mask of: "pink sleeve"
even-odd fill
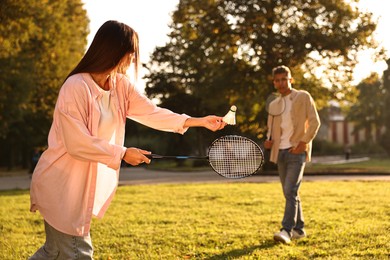
[[[184,127],[185,121],[191,117],[187,115],[175,113],[170,110],[156,106],[153,102],[144,95],[140,93],[136,90],[134,86],[129,86],[130,90],[128,102],[127,107],[127,117],[142,124],[155,129],[163,131],[172,132],[183,134],[189,129]]]

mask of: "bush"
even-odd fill
[[[313,140],[313,155],[319,156],[324,155],[344,155],[345,151],[345,147],[343,145],[335,143],[325,140]],[[387,154],[385,149],[378,143],[370,142],[366,141],[354,145],[350,147],[351,149],[351,155],[358,155],[362,156],[363,155],[378,156],[382,156]]]
[[[313,142],[313,152],[312,150],[313,155],[319,156],[320,155],[340,155],[344,154],[344,148],[342,145],[332,142],[325,140],[319,140],[315,139]]]
[[[377,143],[371,142],[365,141],[367,142],[363,142],[353,145],[351,148],[352,154],[367,155],[373,156],[374,155],[385,155],[386,153],[385,149],[379,144]]]

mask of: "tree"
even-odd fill
[[[0,74],[0,90],[2,94],[0,98],[0,132],[1,154],[9,155],[9,157],[0,161],[15,164],[19,157],[26,157],[33,147],[45,145],[58,90],[69,71],[73,68],[84,53],[87,41],[88,29],[88,19],[81,0],[59,1],[41,1],[35,0],[29,1],[28,5],[22,0],[3,0],[0,5],[0,43],[2,47],[0,51],[0,66],[3,70]]]
[[[374,73],[357,85],[358,94],[356,102],[352,105],[348,113],[347,120],[355,122],[354,132],[356,133],[360,130],[365,129],[368,133],[372,133],[372,129],[380,129],[385,125],[384,115],[385,107],[388,102],[385,98],[387,92],[384,88],[378,74]],[[372,138],[372,136],[368,136],[368,138]],[[373,140],[367,140],[369,142]]]
[[[383,121],[382,121],[384,128],[384,132],[381,138],[380,143],[384,148],[389,155],[390,153],[390,101],[389,103],[390,97],[390,59],[388,59],[387,62],[387,69],[384,71],[383,76],[383,95],[381,96],[381,100],[383,100],[383,105],[381,113],[383,113]]]
[[[390,98],[390,60],[387,60],[388,69],[384,71],[382,78],[380,78],[378,74],[374,73],[372,74],[357,85],[358,94],[356,100],[348,110],[347,116],[347,120],[353,121],[355,124],[354,132],[356,133],[360,130],[364,129],[368,133],[373,133],[373,129],[378,135],[379,139],[377,143],[390,155],[390,140],[389,142],[390,134],[390,105],[388,101]],[[372,143],[373,136],[369,135],[367,142]]]
[[[272,68],[283,63],[291,68],[299,88],[310,90],[320,109],[332,98],[348,98],[353,91],[350,84],[351,74],[356,62],[355,58],[359,50],[377,46],[371,35],[376,27],[370,13],[361,13],[356,6],[357,0],[348,2],[332,0],[312,0],[308,1],[296,0],[283,1],[255,0],[181,0],[173,16],[169,43],[164,46],[156,49],[151,57],[152,62],[146,66],[150,72],[147,76],[146,93],[153,98],[159,98],[161,105],[195,115],[202,115],[210,113],[223,114],[233,104],[238,105],[237,120],[241,133],[258,138],[263,138],[266,115],[264,105],[267,95],[274,91],[270,77]],[[321,77],[316,76],[320,69],[322,72]]]

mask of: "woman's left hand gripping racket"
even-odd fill
[[[243,178],[254,174],[259,171],[264,162],[264,155],[262,150],[255,142],[248,138],[242,136],[230,135],[223,136],[215,140],[209,147],[208,155],[203,157],[191,156],[165,156],[153,154],[145,155],[151,159],[207,159],[214,171],[223,177],[233,179]]]

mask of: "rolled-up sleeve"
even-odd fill
[[[183,114],[179,114],[175,113],[168,109],[162,108],[157,106],[149,99],[144,95],[138,92],[133,86],[129,86],[129,97],[127,105],[127,116],[128,118],[147,126],[159,130],[169,132],[173,132],[183,134],[188,130],[188,127],[184,127],[185,122],[190,116]]]

